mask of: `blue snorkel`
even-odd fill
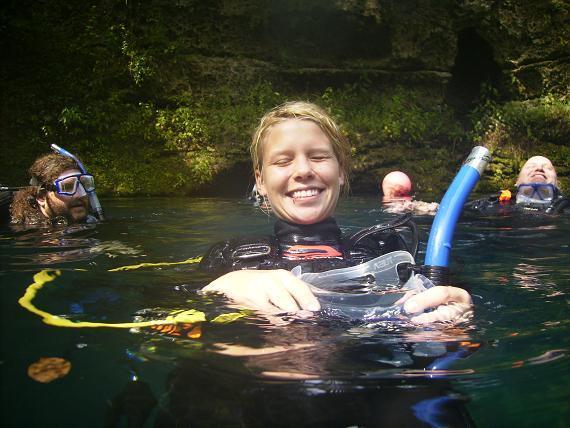
[[[365,262],[348,267],[320,272],[312,272],[302,273],[302,266],[296,266],[291,272],[309,285],[312,291],[318,299],[325,314],[338,318],[375,322],[381,319],[398,318],[402,313],[404,305],[397,303],[407,292],[419,293],[435,285],[449,285],[449,273],[448,264],[452,240],[456,224],[468,196],[480,178],[490,158],[488,150],[483,147],[475,147],[456,176],[443,198],[432,226],[426,254],[425,263],[419,270],[420,275],[412,275],[405,281],[401,275],[402,271],[418,273],[413,256],[409,251],[395,251],[387,253]]]
[[[77,164],[80,170],[83,174],[87,174],[87,171],[83,164],[80,162],[78,158],[66,150],[62,148],[55,144],[51,144],[51,149],[58,154],[68,157],[74,160]],[[93,210],[99,219],[100,220],[104,220],[103,212],[102,207],[94,190],[88,194],[89,198],[90,205]]]
[[[428,242],[424,264],[421,269],[422,273],[436,285],[447,285],[449,281],[449,257],[452,246],[453,236],[458,219],[461,214],[466,200],[481,176],[491,158],[488,148],[480,146],[474,147],[443,197],[433,223]]]

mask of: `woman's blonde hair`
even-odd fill
[[[262,118],[255,132],[250,147],[250,151],[253,165],[254,175],[256,171],[261,172],[263,159],[263,144],[271,127],[284,121],[290,119],[308,120],[314,122],[328,137],[332,145],[334,153],[339,163],[340,169],[344,174],[344,185],[342,189],[344,193],[348,192],[348,188],[351,158],[351,150],[350,145],[337,124],[334,121],[323,109],[313,103],[301,101],[294,101],[285,103],[276,107],[265,114]]]

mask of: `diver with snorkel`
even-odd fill
[[[91,223],[103,219],[103,211],[96,194],[94,176],[88,173],[85,167],[77,157],[53,143],[51,147],[54,152],[37,158],[29,169],[29,173],[31,177],[29,186],[21,188],[1,188],[6,193],[17,190],[14,194],[10,206],[10,220],[11,224],[34,225],[48,225],[82,223]]]
[[[437,257],[421,266],[415,264],[418,241],[417,229],[408,215],[384,225],[372,226],[344,239],[333,217],[341,187],[348,183],[348,157],[338,128],[322,110],[308,103],[289,103],[267,114],[256,134],[259,149],[252,148],[259,192],[271,202],[271,211],[277,214],[276,235],[263,240],[239,239],[214,245],[201,263],[202,269],[231,276],[228,286],[236,279],[237,294],[216,279],[202,291],[223,293],[235,302],[272,314],[287,312],[318,311],[356,321],[377,321],[387,316],[416,323],[465,320],[471,313],[471,299],[466,291],[448,285],[446,257]],[[449,398],[447,382],[431,382],[429,372],[413,383],[416,389],[401,388],[405,382],[396,378],[385,392],[375,384],[372,390],[343,392],[342,383],[319,378],[329,358],[336,359],[338,348],[334,347],[337,333],[346,334],[346,324],[339,327],[314,323],[297,323],[294,330],[280,336],[268,328],[267,344],[276,344],[272,349],[251,348],[258,354],[251,357],[257,374],[265,366],[281,371],[260,373],[280,381],[268,385],[254,377],[234,376],[239,388],[229,389],[228,372],[215,366],[217,353],[247,357],[248,348],[230,343],[211,343],[206,360],[194,354],[187,359],[180,359],[180,367],[169,377],[170,407],[166,408],[164,426],[176,426],[189,421],[192,413],[207,414],[207,419],[193,418],[190,423],[197,426],[218,417],[238,425],[262,426],[263,419],[286,424],[286,417],[294,417],[298,422],[331,421],[338,415],[344,427],[362,421],[365,426],[385,414],[397,421],[428,421],[434,401]],[[435,246],[449,250],[457,216],[488,158],[484,148],[471,155],[448,192],[453,193],[450,204],[443,201],[439,216],[450,215],[431,231],[435,240],[437,229],[446,229],[443,238]],[[378,359],[379,364],[390,364],[394,367],[411,366],[426,368],[425,357],[432,359],[446,353],[444,344],[420,355],[412,349],[414,343],[396,344],[389,342],[387,348],[402,353],[389,361]],[[284,419],[277,419],[273,412],[278,401],[284,410],[283,400],[297,400],[294,408],[309,411],[305,416],[286,410]],[[292,385],[301,389],[308,385],[307,392],[294,397],[286,387],[284,396],[280,383],[289,377],[308,380]],[[129,401],[121,393],[113,403],[111,420],[115,422]],[[273,353],[278,352],[291,345],[290,365],[274,365]],[[220,413],[210,412],[219,396],[232,400],[236,407]],[[453,411],[444,412],[462,424],[445,426],[465,426],[462,409],[454,410],[458,400],[450,399]],[[447,355],[434,361],[436,371],[465,354],[460,350],[455,357]],[[331,408],[317,414],[324,397],[333,398],[340,397]],[[315,361],[308,361],[305,356],[315,340],[319,351]],[[342,342],[340,351],[352,352],[356,339]],[[258,420],[253,420],[256,403],[266,403]],[[371,344],[369,340],[359,345],[377,352],[383,343]],[[233,359],[234,364],[250,363],[246,358]],[[330,340],[322,340],[322,331],[328,331]],[[376,401],[372,403],[366,393],[372,392]],[[435,311],[422,313],[427,307],[435,307]],[[274,387],[277,391],[269,397],[267,391]],[[335,394],[338,384],[343,394]],[[246,283],[260,273],[259,278]]]
[[[406,339],[406,333],[416,331],[414,324],[428,324],[436,321],[459,322],[471,315],[471,299],[467,291],[450,286],[448,257],[455,225],[465,201],[489,159],[487,149],[476,148],[461,169],[441,204],[430,238],[431,246],[425,263],[417,266],[418,230],[408,214],[388,223],[372,226],[344,238],[332,215],[342,187],[348,184],[348,160],[342,135],[330,117],[315,105],[299,102],[279,106],[263,118],[253,138],[252,153],[258,192],[270,202],[271,210],[277,217],[273,236],[237,238],[215,244],[201,260],[201,269],[219,277],[201,291],[222,294],[234,305],[256,309],[276,325],[262,324],[257,337],[244,346],[240,335],[208,343],[208,356],[191,355],[180,360],[168,379],[169,405],[161,410],[159,427],[186,425],[260,426],[472,426],[462,400],[441,371],[476,347],[452,340],[434,341],[432,336]]]
[[[539,215],[548,214],[546,215],[570,214],[570,199],[562,194],[559,187],[556,170],[551,161],[543,156],[531,156],[522,167],[515,184],[516,191],[503,190],[496,195],[471,201],[465,205],[466,212],[478,215],[508,215],[516,213],[526,215],[530,214]]]
[[[219,277],[203,288],[204,292],[223,294],[235,303],[269,313],[295,312],[301,310],[320,311],[322,299],[301,275],[360,265],[396,251],[408,252],[412,261],[417,251],[417,228],[408,216],[400,217],[395,223],[373,226],[350,237],[342,237],[340,229],[333,217],[341,191],[348,191],[350,147],[336,124],[328,114],[314,104],[303,102],[290,102],[272,109],[261,119],[250,146],[258,193],[268,201],[277,218],[274,236],[262,238],[239,238],[214,245],[203,258],[200,268]],[[422,293],[408,293],[395,303],[402,306],[413,322],[455,321],[471,314],[471,298],[466,291],[446,283],[437,285]],[[410,277],[412,263],[409,259],[396,268],[395,285],[401,287]],[[408,229],[409,240],[401,229]],[[423,313],[428,308],[434,308],[433,312]],[[290,272],[299,265],[301,271]]]

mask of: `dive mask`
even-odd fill
[[[517,188],[516,204],[549,204],[557,197],[558,189],[553,184],[545,183],[526,183],[524,184],[520,184]]]
[[[317,273],[302,273],[300,266],[295,267],[291,272],[296,276],[308,284],[320,303],[324,314],[351,320],[357,320],[369,322],[404,315],[403,305],[395,303],[407,293],[419,293],[434,285],[424,276],[411,273],[411,268],[415,261],[411,254],[405,251],[396,251],[378,257],[356,266]]]
[[[61,177],[55,180],[52,188],[57,194],[69,196],[73,196],[77,191],[80,184],[87,194],[92,193],[95,189],[94,177],[89,174],[77,173]]]

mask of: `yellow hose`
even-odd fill
[[[129,270],[133,270],[145,267],[168,266],[174,265],[189,264],[194,264],[200,262],[201,257],[193,257],[195,258],[190,258],[186,260],[177,262],[169,262],[147,263],[142,263],[135,265],[130,265],[109,269],[109,272],[125,271]]]
[[[163,319],[140,322],[118,323],[76,322],[49,313],[41,310],[34,306],[32,302],[40,289],[47,283],[52,281],[62,274],[60,270],[43,270],[34,275],[34,283],[28,286],[24,295],[18,301],[21,306],[33,313],[42,317],[43,322],[49,325],[72,328],[95,328],[99,327],[120,328],[127,329],[137,327],[137,328],[182,323],[189,323],[189,324],[206,321],[205,313],[192,309],[183,311],[179,311]]]

